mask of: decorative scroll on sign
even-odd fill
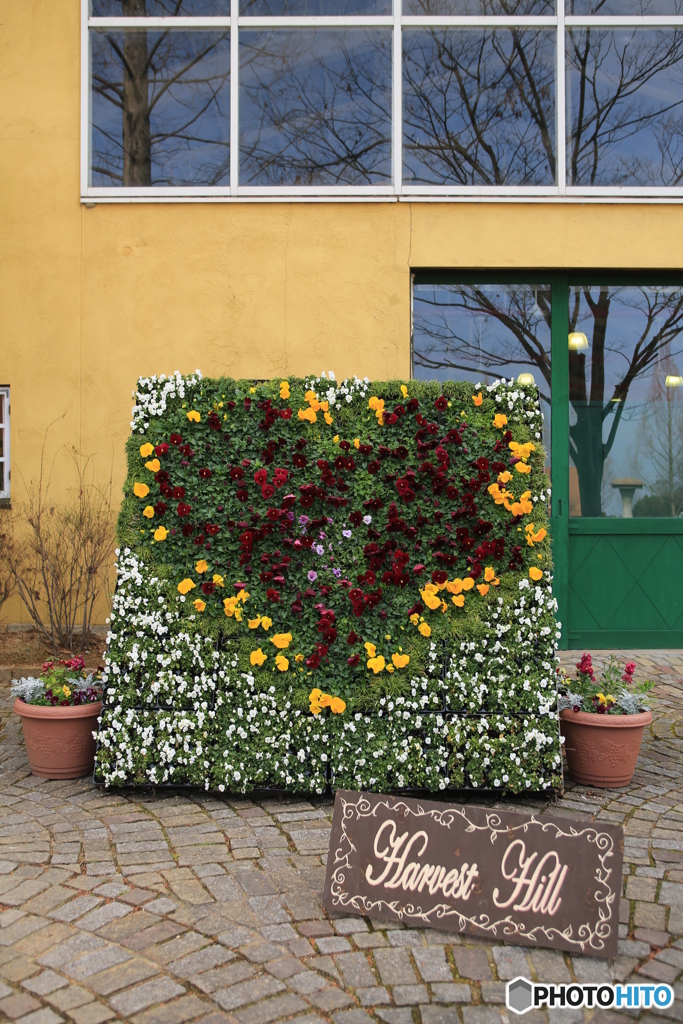
[[[323,902],[328,910],[337,914],[358,914],[521,944],[535,945],[606,957],[616,956],[623,849],[623,830],[611,824],[447,804],[374,794],[337,791]]]

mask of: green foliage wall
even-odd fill
[[[330,377],[261,382],[204,378],[196,375],[142,379],[138,382],[119,531],[118,571],[95,777],[109,785],[169,782],[240,791],[263,787],[322,793],[328,786],[382,790],[478,787],[524,791],[561,785],[554,671],[556,636],[540,411],[536,389],[505,382],[474,388],[468,383],[338,381]]]

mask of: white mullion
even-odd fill
[[[556,16],[527,16],[523,17],[507,16],[444,16],[410,15],[402,17],[402,24],[406,27],[444,27],[479,28],[520,28],[524,29],[538,27],[554,28],[557,21]]]
[[[215,28],[224,29],[230,26],[231,18],[227,17],[105,17],[88,19],[88,23],[91,28],[110,29],[158,29],[162,30],[181,29],[208,29]],[[87,4],[87,0],[83,0],[83,4]]]
[[[80,142],[80,173],[81,195],[84,195],[90,184],[91,140],[90,111],[90,45],[88,23],[88,14],[89,0],[81,0],[81,38],[80,42],[81,66],[80,101],[81,101],[80,120],[81,137]]]
[[[399,196],[402,191],[402,149],[403,143],[402,120],[402,29],[401,25],[402,5],[402,0],[393,0],[392,64],[392,166],[394,191]]]
[[[230,193],[234,197],[238,194],[239,177],[239,28],[239,0],[231,0],[230,69]]]
[[[567,136],[566,117],[566,80],[565,27],[564,0],[557,0],[557,28],[556,51],[557,72],[556,91],[556,178],[559,195],[566,195],[566,140]]]
[[[283,28],[295,29],[302,28],[312,28],[316,29],[327,28],[354,27],[390,27],[395,23],[392,16],[303,16],[299,17],[281,16],[256,17],[250,16],[239,17],[239,27],[254,29]]]

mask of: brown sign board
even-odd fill
[[[433,802],[379,794],[337,791],[323,899],[325,909],[336,915],[355,914],[507,942],[607,957],[616,956],[623,853],[623,828],[603,822]]]

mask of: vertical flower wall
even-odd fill
[[[204,378],[199,374],[139,379],[128,446],[128,472],[119,524],[119,551],[95,778],[107,785],[172,783],[243,792],[259,787],[320,793],[329,788],[400,789],[493,788],[516,792],[557,788],[562,782],[553,666],[557,635],[547,512],[549,492],[541,441],[541,415],[536,388],[503,381],[485,387],[456,382],[335,380],[334,374],[260,382]]]

